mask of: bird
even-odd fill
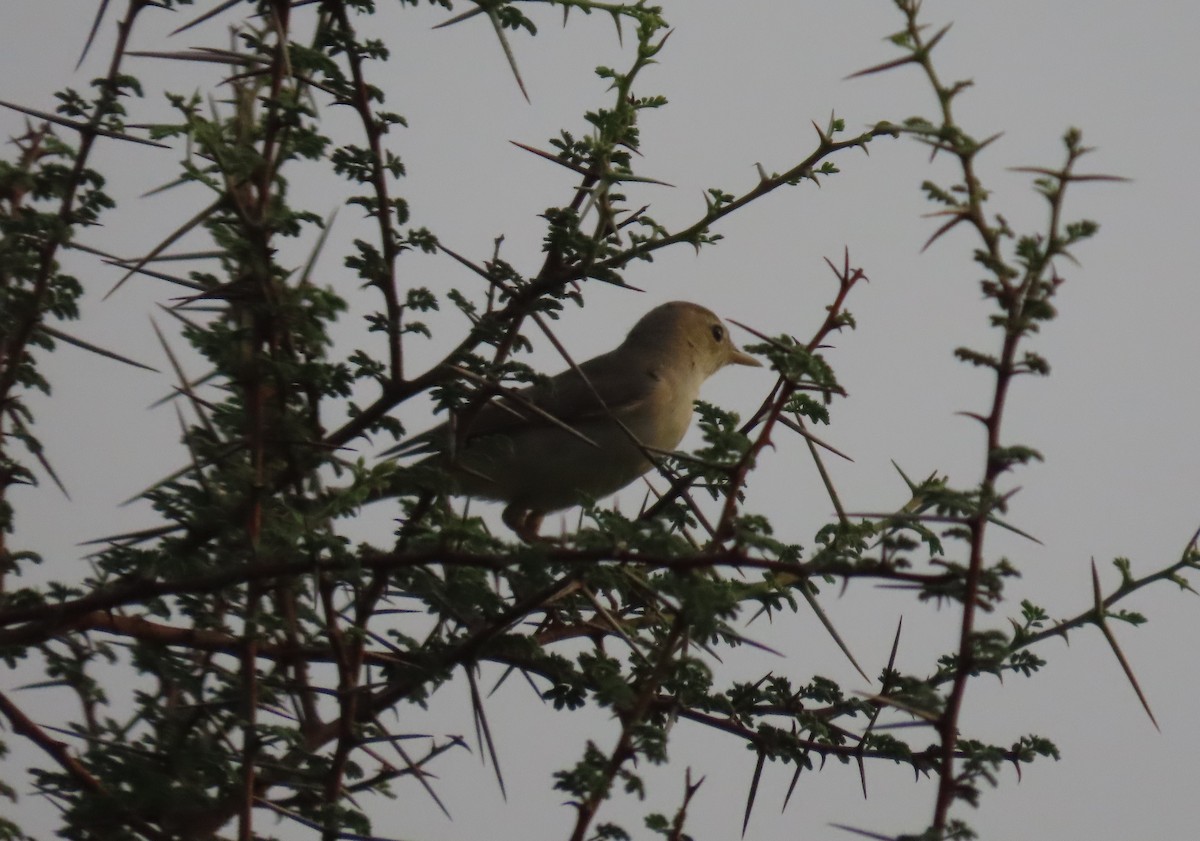
[[[482,406],[420,434],[387,451],[384,456],[426,455],[412,467],[435,468],[451,493],[506,503],[501,519],[522,541],[535,542],[545,514],[606,497],[636,480],[654,466],[650,456],[674,451],[688,430],[702,383],[728,365],[761,366],[759,360],[735,346],[723,321],[706,307],[681,300],[656,306],[638,320],[618,347],[530,386],[498,396]]]

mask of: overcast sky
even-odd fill
[[[1005,132],[980,162],[992,205],[1019,231],[1039,230],[1045,210],[1015,166],[1058,166],[1064,129],[1077,125],[1095,151],[1080,169],[1127,176],[1130,183],[1081,185],[1069,194],[1068,216],[1098,220],[1100,237],[1078,248],[1079,265],[1063,264],[1059,314],[1033,345],[1052,364],[1052,378],[1016,384],[1006,438],[1041,450],[1047,463],[1020,472],[1009,518],[1044,545],[997,536],[992,551],[1008,555],[1024,575],[1011,591],[1066,617],[1088,607],[1092,558],[1112,589],[1111,558],[1127,555],[1139,575],[1175,560],[1200,521],[1197,240],[1200,6],[1186,0],[1075,3],[1020,0],[961,3],[926,0],[925,22],[953,25],[934,57],[944,79],[975,79],[955,107],[961,124],[976,137]],[[831,467],[850,511],[888,511],[907,497],[890,460],[917,478],[939,469],[961,486],[977,482],[982,442],[978,426],[955,413],[981,410],[991,382],[951,358],[959,344],[993,349],[965,229],[920,252],[935,226],[918,186],[952,173],[911,142],[884,140],[835,160],[843,174],[776,194],[718,226],[725,241],[698,254],[686,247],[630,268],[626,279],[647,294],[595,288],[586,309],[567,311],[560,334],[577,360],[613,347],[642,312],[663,301],[688,298],[767,333],[812,334],[835,287],[822,258],[840,259],[844,246],[871,279],[849,301],[860,328],[837,337],[829,356],[849,394],[821,434],[855,459]],[[631,190],[630,206],[651,202],[654,218],[674,229],[700,216],[706,187],[741,193],[754,185],[757,170],[782,171],[809,154],[818,124],[836,112],[852,131],[933,111],[932,98],[915,68],[853,81],[848,74],[898,56],[884,38],[902,24],[887,0],[775,3],[665,2],[674,31],[658,65],[644,72],[637,93],[666,95],[671,104],[644,117],[641,173],[675,185]],[[964,729],[1006,742],[1035,731],[1060,745],[1062,762],[1039,761],[1018,781],[1010,769],[969,819],[987,839],[1190,838],[1200,820],[1197,634],[1200,606],[1195,597],[1158,585],[1125,605],[1152,617],[1148,628],[1116,629],[1163,729],[1155,732],[1098,633],[1084,632],[1041,650],[1051,667],[1034,680],[978,681],[971,689]],[[433,33],[446,12],[385,4],[378,32],[395,54],[379,83],[412,127],[391,139],[411,173],[401,186],[415,217],[458,253],[484,260],[503,233],[503,257],[527,273],[539,264],[544,208],[567,201],[570,174],[509,144],[511,139],[543,148],[561,128],[583,132],[582,113],[611,101],[593,66],[629,64],[607,17],[574,15],[564,31],[559,12],[531,8],[540,36],[510,36],[532,101],[522,99],[484,18]],[[170,382],[66,349],[49,363],[56,402],[40,404],[42,437],[73,496],[69,503],[52,488],[18,493],[17,547],[43,551],[56,578],[82,568],[77,541],[154,523],[147,508],[113,506],[179,465],[178,431],[167,410],[145,411]],[[455,816],[448,822],[408,789],[375,828],[382,835],[447,839],[564,837],[572,816],[549,787],[550,773],[578,756],[578,733],[550,710],[530,721],[526,687],[510,685],[491,702],[510,787],[506,806],[474,756],[445,767],[440,792]],[[768,767],[749,838],[843,838],[831,821],[883,832],[920,830],[929,819],[935,786],[901,769],[869,768],[870,800],[863,802],[854,769],[840,766],[802,782],[787,813],[778,813],[791,768]],[[8,0],[0,40],[6,65],[0,98],[51,111],[53,90],[101,75],[114,32],[110,20],[81,71],[72,72],[94,5],[70,0]],[[882,668],[898,616],[906,619],[901,668],[926,672],[957,615],[857,584],[828,609],[870,675]],[[735,742],[677,735],[671,768],[647,773],[676,798],[686,764],[708,778],[689,830],[699,839],[736,838],[754,757]],[[147,316],[177,292],[140,278],[100,305],[119,273],[90,261],[73,264],[89,291],[84,337],[163,367]],[[783,440],[751,485],[748,506],[771,516],[784,537],[806,544],[833,512],[800,442]],[[811,616],[800,615],[754,630],[791,653],[788,662],[738,651],[728,673],[828,674],[864,691]],[[130,257],[145,251],[207,201],[198,194],[172,193],[131,202],[82,240]],[[124,198],[169,181],[179,155],[102,142],[95,161]],[[769,372],[737,368],[715,376],[704,397],[746,414],[771,384]],[[228,44],[220,19],[165,42],[180,18],[159,12],[134,40],[136,50]],[[354,234],[354,213],[344,209],[317,277],[369,309],[336,254]],[[449,260],[414,258],[403,265],[414,285],[474,290],[475,280]],[[131,59],[130,70],[183,93],[202,83],[208,71]],[[465,693],[449,694],[428,727],[469,733]],[[322,181],[293,183],[297,198],[322,214],[334,209]],[[167,120],[170,113],[152,85],[136,121]],[[362,322],[348,317],[340,327],[345,341],[364,345]],[[0,110],[0,135],[20,134],[24,117]],[[363,531],[386,536],[388,511]],[[24,793],[20,812],[42,808]],[[552,350],[535,357],[557,371]]]

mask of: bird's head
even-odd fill
[[[638,349],[652,356],[685,364],[701,373],[705,379],[728,364],[761,367],[761,362],[738,348],[731,339],[728,329],[718,316],[703,306],[689,302],[676,301],[661,305],[651,310],[637,322],[624,342],[624,346]]]

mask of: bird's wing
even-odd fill
[[[660,378],[653,369],[635,371],[620,358],[609,352],[579,365],[579,371],[569,369],[547,380],[516,391],[509,397],[498,397],[483,406],[469,421],[466,440],[479,436],[555,426],[571,427],[611,413],[620,419],[652,399]],[[403,442],[382,454],[389,457],[432,453],[443,447],[450,428],[444,423]]]
[[[517,428],[531,428],[563,424],[571,426],[611,414],[620,417],[633,411],[652,398],[659,380],[652,370],[635,371],[620,358],[610,353],[589,360],[575,369],[569,369],[545,381],[519,390],[510,398],[498,397],[483,407],[471,422],[468,437],[511,431]]]

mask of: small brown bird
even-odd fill
[[[525,541],[536,539],[544,514],[614,494],[653,467],[646,453],[674,451],[689,427],[702,382],[728,364],[758,366],[762,364],[735,346],[721,320],[706,308],[690,302],[669,302],[653,309],[637,322],[617,348],[546,380],[490,402],[469,419],[467,428],[453,430],[446,422],[407,441],[386,454],[432,454],[418,464],[448,470],[452,493],[506,502],[502,520]]]

